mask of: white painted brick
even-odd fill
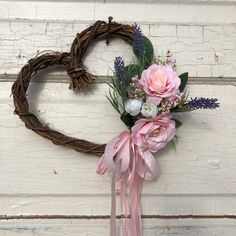
[[[211,46],[214,50],[232,50],[236,48],[236,36],[235,29],[236,27],[230,26],[205,26],[204,29],[204,40],[210,42]]]
[[[173,43],[172,42],[170,46],[169,43],[167,46],[166,44],[166,48],[168,46],[172,52],[179,53],[179,52],[183,52],[187,51],[186,52],[190,50],[189,46],[185,44],[182,42],[177,41]],[[175,40],[177,40],[176,38]],[[179,61],[178,63],[180,63]]]
[[[197,77],[211,77],[212,75],[212,66],[210,65],[197,65],[197,69],[196,74]]]
[[[11,40],[8,39],[4,40],[0,40],[0,42],[1,52],[5,51],[5,54],[8,50],[11,51],[14,49],[14,45],[16,41],[15,40]]]
[[[170,44],[173,44],[177,43],[177,38],[175,37],[165,37],[157,36],[155,37],[149,37],[150,41],[152,42],[153,46],[161,46],[159,45],[163,46],[170,47]]]
[[[0,24],[4,30],[1,33],[4,40],[0,40],[0,48],[2,53],[0,56],[1,73],[17,73],[21,67],[29,58],[34,57],[37,51],[47,50],[64,51],[69,51],[72,42],[76,33],[86,28],[90,24],[75,22],[51,22],[47,23],[23,21],[14,21],[10,23],[2,22]],[[212,33],[213,40],[209,40],[211,34],[208,34],[208,38],[203,42],[194,42],[191,38],[186,38],[187,32],[191,32],[194,27],[179,26],[167,25],[160,25],[158,29],[160,30],[162,36],[148,36],[153,44],[156,54],[165,54],[166,50],[170,49],[176,56],[178,66],[183,67],[188,64],[191,70],[189,75],[194,76],[197,72],[198,65],[204,65],[215,64],[219,65],[224,64],[232,65],[231,68],[234,68],[236,64],[235,59],[235,42],[234,26],[227,28],[217,27],[205,27],[205,32]],[[126,63],[133,61],[135,58],[133,54],[131,46],[121,40],[112,40],[108,48],[105,44],[105,41],[101,41],[88,51],[88,57],[86,57],[86,64],[91,72],[101,76],[111,72],[109,68],[113,68],[113,61],[115,57],[120,55],[124,57]],[[178,39],[173,33],[172,36],[163,36],[169,33],[165,33],[164,26],[168,28],[167,32],[171,29],[178,28],[184,29]],[[227,37],[221,34],[218,41],[215,39],[217,30],[218,33],[224,33],[224,29],[228,33]],[[142,24],[143,31],[148,35],[149,29],[149,24]],[[204,75],[204,71],[206,72],[205,76],[209,76],[209,71],[199,68],[198,74]],[[229,69],[226,75],[235,76],[235,69]],[[200,29],[201,27],[196,26],[196,29]],[[186,43],[188,39],[191,41]]]
[[[222,40],[225,43],[231,41],[227,39],[227,35],[224,34],[224,27],[222,26],[205,26],[204,29],[204,40],[212,43],[213,42],[216,46],[218,45],[219,47],[221,43],[222,45]],[[222,49],[222,48],[223,47],[219,48]],[[223,45],[224,48],[224,43]]]
[[[45,34],[46,32],[46,23],[42,23],[40,22],[36,23],[32,22],[27,22],[21,21],[23,22],[16,21],[18,22],[9,22],[9,24],[11,32],[15,33],[15,35],[20,34]]]
[[[201,26],[183,26],[179,25],[181,26],[177,26],[177,34],[179,41],[183,41],[184,43],[188,43],[190,44],[194,42],[203,42],[203,27]]]
[[[223,59],[224,63],[230,64],[234,64],[235,66],[236,60],[236,55],[235,57],[236,53],[236,49],[232,50],[222,50],[222,52],[224,56],[224,57]]]
[[[181,74],[185,72],[188,72],[190,76],[195,77],[197,76],[197,66],[193,65],[177,65],[177,70],[178,74]]]
[[[223,28],[224,34],[231,36],[235,36],[234,37],[236,36],[236,31],[235,26],[229,25],[224,25]]]
[[[9,22],[1,22],[1,26],[0,35],[5,35],[3,36],[10,34],[11,34],[10,26]],[[1,41],[3,38],[4,37],[1,37]]]
[[[199,64],[214,64],[215,62],[215,55],[213,50],[209,50],[211,51],[197,51],[197,58],[199,62]]]
[[[181,64],[196,65],[198,64],[197,52],[193,52],[187,51],[188,52],[183,51],[182,52],[176,53],[175,52],[175,57],[177,61],[177,62],[181,62]]]
[[[206,40],[215,40],[224,39],[228,37],[235,38],[236,36],[236,31],[235,26],[229,25],[223,25],[221,26],[205,26],[204,29],[204,36]]]
[[[95,11],[94,20],[102,19],[107,20],[107,16],[111,15],[111,11],[115,19],[119,21],[141,21],[153,23],[153,22],[174,23],[182,23],[189,24],[193,23],[204,24],[205,22],[219,24],[220,22],[229,23],[235,23],[235,4],[224,5],[224,11],[222,11],[222,5],[213,4],[210,8],[208,4],[188,4],[186,1],[185,4],[181,2],[181,7],[179,2],[163,3],[154,2],[150,3],[135,3],[135,7],[130,3],[125,4],[118,1],[116,2],[101,2],[95,3]],[[219,17],[219,12],[222,12],[221,17]]]
[[[85,2],[80,1],[78,2],[71,1],[71,2],[58,1],[55,1],[51,2],[41,2],[32,6],[32,8],[36,10],[36,14],[35,18],[38,19],[58,20],[62,20],[64,19],[72,21],[73,20],[81,20],[92,21],[94,18],[94,3],[89,1]]]
[[[201,38],[203,33],[203,27],[201,26],[194,26],[182,25],[184,26],[178,25],[180,26],[177,26],[178,37],[195,38]]]
[[[140,26],[142,30],[142,32],[144,35],[149,37],[150,35],[150,25],[149,24],[145,24],[139,23]]]
[[[77,32],[73,35],[72,35],[73,29],[74,31],[73,23],[69,23],[63,22],[55,24],[56,23],[49,22],[51,23],[47,23],[46,32],[47,35],[56,37],[60,36],[60,35],[64,37],[64,36],[75,36]]]
[[[209,36],[211,38],[214,37],[217,35],[223,35],[223,27],[224,29],[223,25],[219,25],[207,26],[208,25],[204,26],[204,38],[207,39],[208,39]]]
[[[234,50],[236,48],[236,44],[233,40],[234,40],[234,38],[225,37],[224,39],[218,39],[214,41],[213,42],[214,38],[213,40],[212,38],[211,45],[214,50]],[[232,40],[232,41],[226,41],[228,40]],[[236,37],[235,38],[236,40]]]
[[[232,1],[225,4],[211,4],[211,5],[203,3],[200,1],[181,1],[181,4],[177,1],[157,1],[133,2],[109,1],[86,1],[36,1],[5,1],[7,0],[1,2],[1,7],[0,14],[2,19],[14,19],[21,18],[33,20],[37,19],[44,20],[87,20],[92,21],[96,19],[103,19],[107,20],[107,17],[112,14],[116,20],[129,21],[143,21],[153,23],[153,22],[176,23],[182,23],[186,24],[191,23],[203,24],[207,22],[210,24],[235,23],[235,5]],[[219,18],[219,12],[221,13]]]
[[[215,77],[225,77],[229,76],[229,77],[235,74],[236,73],[236,69],[234,65],[228,64],[223,64],[219,65],[212,65],[212,76]]]
[[[75,32],[75,36],[77,33],[83,32],[82,31],[87,28],[92,24],[90,23],[86,23],[82,22],[78,21],[80,22],[76,21],[78,22],[73,22],[72,26],[73,28],[73,32]]]
[[[195,16],[195,20],[187,22],[187,18],[182,18],[182,22],[170,20],[175,16],[177,20],[177,12],[184,11],[188,8],[195,12],[192,6],[181,5],[181,10],[173,4],[161,5],[157,3],[153,4],[139,2],[135,6],[136,12],[141,12],[137,17],[137,14],[130,15],[134,8],[131,3],[108,2],[88,3],[87,3],[43,2],[38,3],[39,8],[36,7],[35,2],[8,3],[5,0],[0,11],[3,18],[0,22],[1,31],[0,32],[0,73],[18,73],[19,70],[27,60],[35,55],[37,51],[47,50],[64,51],[69,51],[72,42],[76,34],[90,25],[93,21],[89,17],[85,20],[79,13],[90,7],[95,10],[93,17],[96,18],[99,14],[103,20],[107,20],[107,14],[108,10],[115,9],[114,15],[114,20],[131,24],[135,21],[140,24],[144,34],[149,37],[153,44],[156,54],[164,54],[168,48],[177,56],[177,65],[183,68],[185,64],[191,67],[191,77],[197,73],[207,77],[210,71],[204,67],[197,67],[200,65],[222,65],[226,64],[229,68],[226,74],[232,77],[236,76],[235,71],[236,64],[235,60],[236,56],[236,26],[227,24],[226,20],[220,25],[210,25],[211,20],[203,22],[199,26],[199,11]],[[96,45],[88,51],[86,59],[86,64],[93,73],[100,75],[106,75],[113,66],[114,57],[122,55],[127,63],[135,59],[132,48],[121,40],[116,42],[112,41],[108,47],[105,46],[105,42]],[[9,9],[9,17],[19,17],[25,7],[24,18],[33,17],[34,20],[10,20],[4,19],[4,10]],[[162,19],[157,21],[157,16],[150,16],[155,10],[157,15],[162,8],[169,10],[168,15],[172,15],[168,22],[164,11],[162,11],[164,15]],[[75,17],[74,7],[79,6],[78,16],[77,21],[70,20]],[[50,8],[55,5],[59,11],[49,16]],[[69,12],[65,17],[66,21],[56,21],[61,18],[63,10]],[[231,11],[226,6],[222,6],[228,11],[229,16]],[[208,14],[212,14],[213,8],[210,9]],[[36,8],[39,9],[37,17],[36,14]],[[120,16],[120,10],[125,13]],[[203,13],[205,7],[201,6]],[[19,12],[14,12],[17,7]],[[189,15],[187,13],[181,17]],[[44,15],[45,19],[41,19]]]
[[[172,37],[170,36],[176,37],[176,26],[174,25],[150,25],[150,36],[160,36],[160,37],[164,36],[167,37],[165,36]]]
[[[153,45],[155,53],[155,55],[165,55],[167,51],[167,50],[171,50],[171,52],[175,52],[175,51],[172,46],[176,44],[177,42],[177,38],[175,37],[162,37],[156,36],[158,37],[151,37],[149,38],[151,41]]]

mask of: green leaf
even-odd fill
[[[106,97],[109,101],[115,110],[117,110],[118,113],[121,113],[119,110],[118,94],[115,90],[110,91],[112,90],[110,89],[109,89],[109,96],[107,95]]]
[[[139,76],[141,72],[141,70],[140,65],[136,64],[131,64],[125,67],[125,68],[127,72],[128,76],[127,74],[128,78],[134,77],[133,76],[137,75]]]
[[[131,129],[135,122],[134,121],[131,115],[125,112],[121,114],[120,118],[129,129]]]
[[[173,119],[171,120],[175,121],[175,125],[176,129],[180,127],[182,124],[182,122],[177,119]]]
[[[151,42],[147,37],[143,36],[145,51],[144,58],[145,56],[145,65],[150,65],[152,63],[154,55],[154,51],[153,46]]]
[[[171,145],[174,149],[176,152],[176,146],[174,140],[173,142],[173,138],[170,142]]]
[[[142,65],[143,63],[145,68],[146,66],[151,64],[154,56],[154,51],[153,46],[150,40],[145,36],[143,36],[143,41],[145,49],[145,53],[141,55],[140,55],[134,47],[133,45],[133,49],[134,53],[141,62]]]
[[[180,92],[183,92],[185,88],[188,81],[188,72],[186,72],[180,75],[179,76],[180,80],[181,78],[181,83],[179,87]]]

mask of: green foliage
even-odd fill
[[[151,42],[147,37],[143,36],[144,42],[145,52],[144,56],[145,60],[145,66],[148,65],[150,65],[151,64],[154,57],[154,51],[153,46]]]
[[[174,148],[172,149],[176,150],[176,146],[174,141],[173,138],[170,142],[170,145]]]
[[[172,118],[173,121],[175,121],[175,127],[178,128],[182,125],[182,122],[177,119],[174,119]]]
[[[124,106],[125,102],[128,98],[127,86],[122,86],[119,84],[117,82],[115,78],[116,77],[109,77],[110,81],[108,82],[107,83],[110,88],[109,90],[109,94],[106,96],[109,101],[113,107],[117,112],[121,114],[121,109],[124,110]],[[120,103],[120,99],[121,97],[121,102],[123,103]]]
[[[135,122],[131,115],[125,112],[121,114],[120,118],[129,129],[131,129]]]
[[[122,82],[124,83],[120,84],[119,82],[114,75],[112,78],[111,76],[111,81],[109,85],[112,89],[116,91],[119,96],[121,97],[123,105],[124,105],[125,101],[128,99],[128,95],[127,88],[129,86],[130,80],[127,78],[123,79]]]
[[[121,113],[124,111],[125,103],[129,98],[130,86],[131,78],[135,76],[136,74],[139,78],[140,77],[142,72],[145,68],[151,64],[154,56],[154,50],[151,42],[147,37],[143,36],[143,40],[145,51],[142,55],[138,54],[134,47],[133,48],[135,54],[138,58],[140,63],[136,64],[131,64],[125,67],[125,72],[122,76],[122,77],[118,79],[114,76],[115,77],[110,77],[110,81],[108,84],[110,87],[109,94],[107,95],[107,99],[109,100],[111,104],[114,108],[116,110],[121,114],[121,119],[128,127],[132,127],[134,123],[133,119],[130,115],[126,113]]]
[[[133,49],[135,55],[136,55],[139,60],[141,65],[142,65],[143,69],[145,68],[152,63],[154,56],[154,51],[153,46],[150,40],[145,36],[143,36],[143,41],[145,50],[144,54],[140,55],[138,53],[135,49],[133,45]]]
[[[133,76],[138,75],[139,77],[142,71],[142,69],[140,65],[136,64],[131,64],[125,67],[127,76],[129,79],[129,83],[130,81],[130,80]]]
[[[119,96],[117,92],[117,91],[109,89],[109,95],[106,95],[106,97],[109,101],[115,110],[119,113],[120,113],[119,107],[119,103],[118,100]]]
[[[186,72],[180,75],[179,76],[180,80],[181,78],[181,83],[179,87],[180,92],[183,92],[187,84],[188,80],[188,73]]]

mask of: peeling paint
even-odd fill
[[[11,227],[1,227],[0,225],[0,233],[5,231],[17,233],[23,234],[21,233],[26,233],[30,232],[34,234],[39,233],[50,230],[51,229],[53,228],[45,227],[13,227],[15,226]]]

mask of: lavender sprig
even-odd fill
[[[117,80],[118,84],[121,84],[119,85],[123,84],[123,81],[125,78],[124,79],[125,75],[125,67],[123,58],[119,56],[120,57],[116,57],[114,61],[114,65],[115,73]]]
[[[115,109],[120,113],[121,113],[120,109],[121,107],[124,111],[124,106],[125,102],[128,98],[128,91],[127,89],[130,81],[127,75],[127,70],[125,66],[123,58],[119,56],[120,57],[116,57],[114,61],[114,72],[115,76],[110,78],[112,80],[107,84],[110,86],[111,90],[110,89],[109,94],[107,97],[110,102]],[[121,98],[122,103],[121,103],[119,98]]]
[[[143,53],[144,55],[145,50],[143,37],[142,35],[142,31],[140,27],[137,23],[135,23],[132,25],[134,32],[134,40],[133,45],[134,43],[134,48],[138,55],[141,56]]]
[[[191,97],[191,101],[190,101],[186,104],[188,108],[188,109],[192,110],[201,109],[215,109],[219,107],[219,104],[218,99],[214,98],[205,98],[201,97],[199,98],[195,97],[194,99],[192,98]]]

